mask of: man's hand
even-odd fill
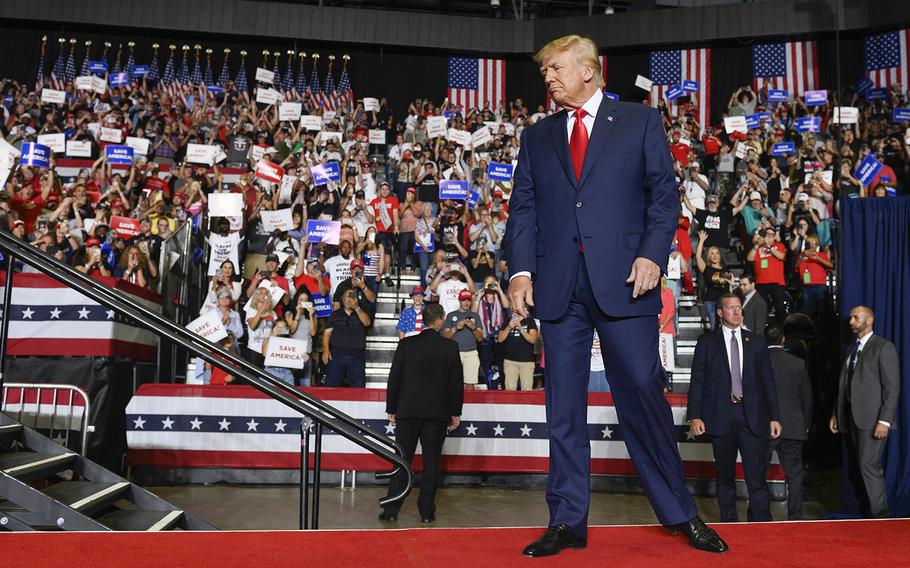
[[[322,361],[324,365],[326,365],[331,361],[332,357],[330,350],[327,350],[322,352]]]
[[[782,432],[782,426],[780,422],[772,420],[770,423],[770,434],[772,439],[776,439],[779,438]]]
[[[829,421],[829,428],[832,433],[837,434],[839,433],[838,422],[837,418],[836,416],[832,416]]]
[[[877,423],[874,429],[873,433],[873,437],[878,440],[885,439],[889,434],[890,428],[880,423]]]
[[[689,432],[694,436],[699,436],[704,434],[706,430],[704,422],[700,419],[692,419],[690,422],[690,428]]]
[[[396,424],[396,415],[394,414],[388,414],[388,419],[392,426],[395,426]]]
[[[649,259],[638,257],[633,263],[630,274],[625,283],[633,283],[633,291],[632,295],[633,299],[643,295],[657,286],[659,282],[661,272],[659,266]]]
[[[512,311],[524,318],[529,316],[529,306],[534,307],[533,294],[533,285],[530,278],[526,276],[517,276],[511,280],[509,287],[509,297]]]
[[[459,427],[460,423],[460,417],[458,416],[452,416],[449,424],[447,428],[447,431],[453,431]],[[394,425],[394,420],[393,423]]]

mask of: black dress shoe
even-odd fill
[[[569,526],[565,524],[548,527],[544,535],[539,539],[526,546],[523,552],[523,556],[534,557],[540,557],[554,555],[566,548],[585,548],[587,544],[586,538],[579,537],[574,534]]]
[[[708,527],[700,517],[696,516],[688,522],[670,527],[671,533],[675,535],[678,532],[683,533],[689,540],[691,546],[697,549],[712,552],[721,553],[726,552],[729,548],[727,544],[712,528]]]
[[[387,522],[397,522],[397,513],[389,513],[384,511],[379,514],[378,518],[382,521]]]
[[[435,514],[431,514],[426,516],[421,516],[421,523],[427,524],[432,523],[435,521]]]

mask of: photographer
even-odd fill
[[[486,375],[494,366],[502,371],[502,354],[496,339],[501,327],[508,316],[507,311],[510,306],[508,296],[504,293],[495,276],[487,276],[483,281],[482,291],[476,295],[471,309],[480,315],[481,326],[483,333],[478,349],[482,374]]]
[[[368,314],[360,306],[354,289],[350,289],[340,296],[341,307],[335,310],[328,319],[322,339],[322,361],[325,366],[325,387],[341,387],[346,377],[348,386],[360,388],[365,387],[365,355],[367,330],[372,323]]]
[[[520,382],[522,392],[533,390],[534,376],[534,345],[538,339],[539,333],[534,319],[530,317],[523,318],[514,314],[509,321],[503,324],[502,328],[497,337],[497,341],[502,344],[504,357],[503,370],[505,390],[516,391]]]
[[[755,276],[756,288],[774,312],[775,321],[782,324],[787,314],[786,307],[788,298],[785,287],[784,270],[784,263],[786,251],[784,245],[778,241],[778,234],[771,228],[767,228],[753,236],[753,245],[746,257],[747,261],[754,263],[753,269]]]
[[[343,280],[339,283],[333,295],[333,309],[337,310],[342,307],[342,298],[348,291],[353,291],[358,304],[366,313],[371,315],[375,312],[376,292],[368,285],[364,271],[364,262],[358,258],[354,258],[350,263],[350,277]]]
[[[480,236],[475,243],[476,247],[471,253],[468,260],[469,272],[472,278],[477,285],[481,284],[489,277],[493,275],[495,264],[495,256],[488,249],[487,236]]]

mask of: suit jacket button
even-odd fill
[[[582,202],[578,202],[575,204],[576,208],[580,208],[584,205],[583,204]]]
[[[573,237],[572,242],[574,243],[578,243],[578,239],[577,237]]]

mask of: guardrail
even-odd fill
[[[45,429],[41,427],[46,416],[49,424],[49,438],[54,439],[55,432],[62,433],[62,446],[68,446],[77,407],[82,409],[81,424],[81,443],[80,454],[86,456],[89,436],[94,430],[94,426],[89,424],[91,406],[88,394],[81,388],[73,385],[32,383],[3,383],[0,411],[15,419],[19,422],[28,425],[24,420],[32,417],[31,426],[34,430]],[[43,392],[50,392],[52,401],[49,415],[42,412],[42,396]],[[18,410],[10,409],[9,392],[19,390]],[[28,409],[32,403],[27,403],[27,393],[35,392],[35,410],[33,414]],[[59,393],[69,393],[64,403],[59,403]],[[57,428],[58,416],[63,420],[63,428]],[[82,405],[76,404],[79,396],[82,400]],[[66,413],[57,413],[62,409],[66,409]]]

